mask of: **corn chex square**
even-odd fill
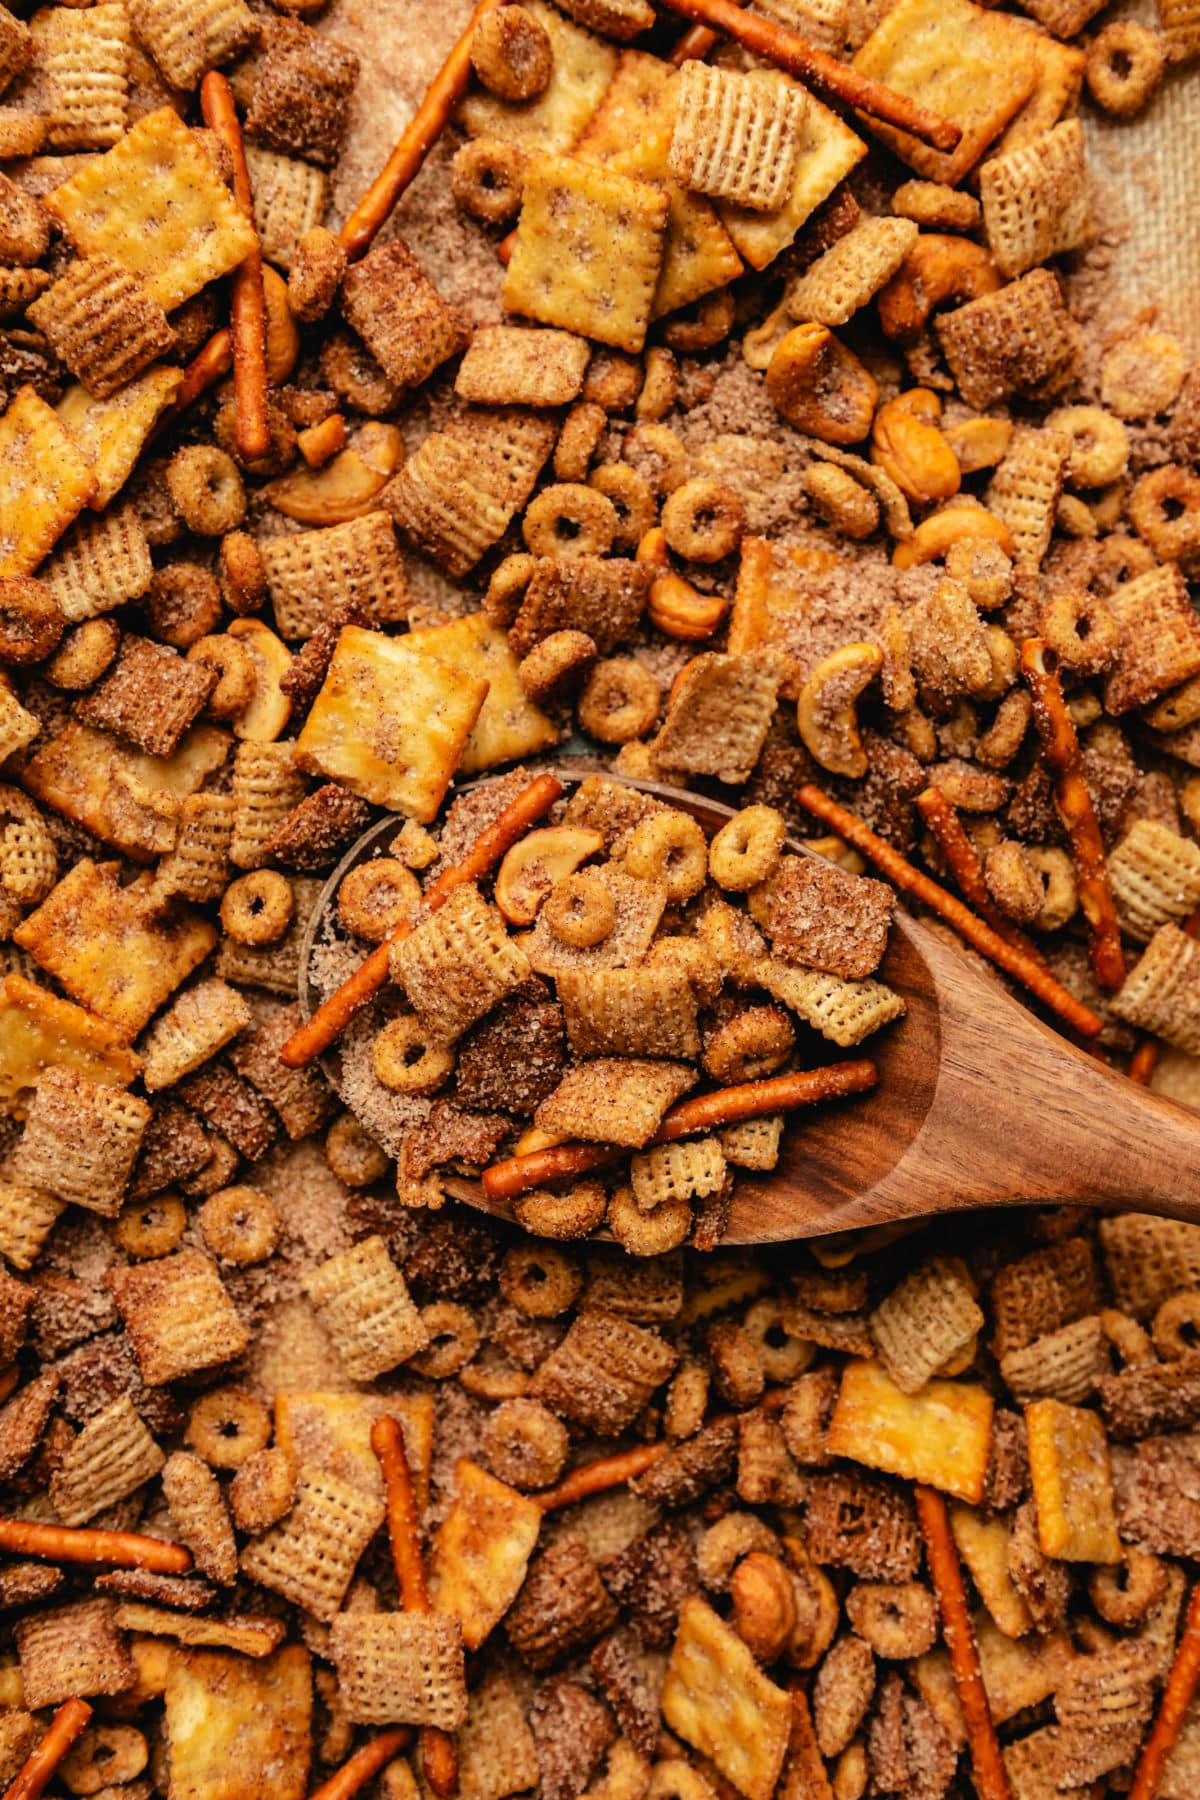
[[[113,1624],[114,1602],[106,1599],[91,1599],[27,1617],[13,1628],[19,1657],[25,1705],[33,1710],[53,1706],[69,1698],[122,1693],[134,1685],[137,1672],[124,1640]]]
[[[580,392],[591,351],[586,340],[570,332],[498,325],[478,327],[460,364],[455,384],[456,394],[469,401],[489,405],[561,406],[575,399]]]
[[[462,1635],[457,1620],[443,1614],[341,1612],[331,1622],[331,1651],[338,1677],[339,1699],[349,1718],[363,1724],[405,1723],[453,1731],[465,1720],[467,1706]]]
[[[803,89],[794,84],[780,84],[756,72],[748,73],[713,67],[700,60],[689,60],[681,70],[670,150],[670,172],[683,187],[763,212],[777,211],[784,203],[791,187],[800,146],[800,129],[808,101]]]
[[[62,151],[103,150],[118,141],[126,127],[129,96],[129,65],[132,42],[126,6],[109,1],[82,11],[61,7],[40,9],[34,16],[31,29],[35,44],[41,103],[44,109],[47,144]]]
[[[31,574],[79,512],[94,490],[92,465],[51,408],[28,386],[19,390],[0,419],[0,576]]]
[[[667,1109],[696,1082],[696,1070],[684,1064],[625,1057],[602,1057],[570,1069],[534,1115],[539,1128],[602,1143],[614,1143],[640,1148],[655,1134]]]
[[[165,758],[171,756],[206,703],[217,681],[215,668],[188,660],[168,646],[127,631],[122,637],[116,662],[108,673],[77,703],[76,716],[85,724],[111,733],[150,755]]]
[[[774,713],[779,689],[787,671],[786,657],[765,649],[738,656],[710,652],[697,655],[687,665],[672,688],[664,722],[653,745],[656,761],[667,770],[713,775],[724,782],[739,784],[748,780],[761,751]]]
[[[429,1344],[429,1336],[402,1275],[392,1260],[382,1237],[374,1236],[332,1257],[306,1277],[303,1285],[340,1357],[346,1372],[356,1380],[371,1381],[392,1369]]]
[[[985,233],[995,262],[1005,276],[1016,277],[1036,265],[1085,243],[1092,230],[1083,126],[1078,117],[1062,121],[1033,141],[987,160],[979,171]]]
[[[142,1378],[148,1386],[156,1386],[235,1359],[246,1348],[250,1334],[235,1310],[215,1264],[199,1251],[186,1249],[160,1259],[110,1271],[109,1284],[137,1356]]]
[[[409,935],[392,947],[391,969],[426,1030],[442,1041],[451,1041],[529,978],[530,965],[522,948],[509,936],[500,912],[483,899],[474,883],[457,888],[443,907],[425,917]]]
[[[76,378],[97,398],[108,398],[166,352],[174,342],[174,333],[161,306],[148,294],[140,281],[108,254],[101,252],[79,258],[26,312]]]
[[[501,1669],[491,1669],[469,1694],[467,1717],[457,1736],[460,1792],[465,1800],[502,1800],[536,1786],[539,1774],[537,1751],[516,1687]]]
[[[443,362],[464,347],[466,336],[462,324],[436,288],[424,268],[402,240],[398,238],[373,251],[346,273],[341,286],[341,310],[348,324],[357,331],[388,376],[401,389],[417,387]]]
[[[283,269],[290,269],[299,241],[323,219],[328,201],[328,178],[324,171],[304,162],[250,143],[245,146],[252,193],[255,224],[264,258]]]
[[[472,408],[448,422],[446,428],[429,434],[379,497],[409,540],[453,578],[467,574],[503,535],[514,515],[524,506],[555,443],[559,427],[552,417],[523,408]]]
[[[254,41],[258,29],[254,14],[244,0],[131,0],[130,11],[135,33],[171,86],[185,90],[196,87],[206,72],[228,61]]]
[[[946,360],[966,404],[981,412],[1011,394],[1033,388],[1066,367],[1077,353],[1076,334],[1056,278],[1049,269],[1037,268],[995,292],[984,295],[935,319],[935,328]]]
[[[507,309],[635,354],[642,349],[650,320],[663,254],[669,206],[667,195],[649,184],[573,157],[539,154],[531,158],[514,248],[501,296]]]
[[[264,1772],[269,1771],[271,1800],[305,1800],[312,1753],[312,1680],[309,1653],[301,1644],[290,1644],[260,1661],[228,1651],[175,1651],[169,1657],[165,1687],[165,1733],[169,1746],[169,1788],[174,1800],[257,1800],[264,1790]]]
[[[529,1391],[561,1416],[597,1436],[615,1436],[626,1430],[657,1388],[673,1374],[680,1353],[658,1333],[611,1314],[586,1309],[579,1312],[564,1338],[538,1367]]]
[[[411,596],[388,513],[376,509],[355,519],[324,528],[286,534],[258,541],[278,631],[286,639],[307,639],[336,612],[349,607],[376,626],[405,620]]]
[[[1105,679],[1103,700],[1107,711],[1116,715],[1145,704],[1200,672],[1200,623],[1189,598],[1187,585],[1177,563],[1167,563],[1149,570],[1117,588],[1106,601],[1121,630],[1117,664]]]
[[[124,504],[93,517],[85,515],[70,526],[37,577],[49,587],[69,623],[75,624],[115,609],[126,602],[140,598],[150,587],[154,573],[149,546],[136,509]]]
[[[301,1467],[293,1506],[281,1523],[246,1545],[240,1564],[245,1575],[328,1623],[337,1614],[361,1556],[387,1514],[382,1502],[354,1486],[322,1471]]]
[[[126,1393],[91,1418],[66,1449],[50,1483],[50,1498],[59,1519],[67,1526],[79,1526],[128,1495],[161,1471],[165,1458]]]
[[[51,1066],[40,1077],[13,1161],[13,1174],[19,1183],[111,1217],[118,1212],[152,1111],[147,1102],[116,1087],[103,1086],[68,1068]]]

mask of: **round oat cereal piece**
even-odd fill
[[[455,1066],[455,1056],[452,1047],[434,1040],[414,1015],[404,1015],[389,1022],[376,1036],[372,1045],[372,1066],[377,1079],[392,1092],[426,1096],[434,1092],[448,1080]]]
[[[389,1168],[389,1158],[352,1113],[344,1112],[329,1127],[325,1140],[325,1157],[331,1171],[346,1187],[355,1188],[367,1186],[383,1178]]]
[[[719,562],[737,550],[745,527],[745,508],[740,496],[728,485],[710,478],[698,477],[686,481],[667,496],[662,509],[662,523],[668,545],[678,555],[690,561],[708,564]]]
[[[536,1190],[521,1197],[514,1204],[514,1214],[521,1227],[532,1235],[562,1241],[572,1241],[587,1236],[603,1224],[607,1207],[607,1196],[602,1183],[593,1179],[575,1183],[567,1192],[557,1193],[546,1190]]]
[[[542,916],[553,935],[562,943],[572,948],[588,948],[605,940],[611,933],[615,924],[615,904],[611,893],[596,871],[584,870],[575,873],[556,884],[543,904]]]
[[[431,1340],[427,1348],[409,1358],[407,1366],[429,1379],[442,1380],[457,1374],[474,1357],[481,1340],[481,1329],[475,1317],[463,1304],[446,1300],[431,1303],[421,1309],[421,1317]]]
[[[551,1486],[559,1477],[565,1465],[570,1445],[569,1433],[561,1420],[540,1402],[526,1398],[515,1398],[503,1402],[490,1413],[483,1426],[481,1446],[484,1463],[498,1479],[523,1492]]]
[[[111,617],[104,616],[89,620],[68,629],[64,634],[58,648],[45,665],[46,679],[56,687],[71,692],[81,691],[94,685],[110,667],[116,656],[120,641],[120,628]]]
[[[680,1195],[664,1200],[647,1213],[637,1205],[631,1186],[623,1184],[616,1189],[609,1202],[606,1223],[613,1237],[631,1256],[646,1257],[666,1254],[683,1244],[691,1232],[693,1217],[690,1203]]]
[[[710,875],[720,888],[731,892],[745,892],[769,878],[778,866],[786,832],[786,822],[777,809],[760,804],[743,808],[715,834],[709,846],[708,863]]]
[[[236,1469],[270,1442],[272,1418],[263,1403],[243,1389],[228,1386],[211,1390],[200,1396],[192,1405],[185,1430],[185,1441],[190,1448],[214,1469]]]
[[[219,537],[238,528],[245,514],[246,498],[240,472],[231,457],[214,446],[197,444],[178,450],[167,468],[167,482],[173,503],[188,529],[200,536]]]
[[[777,1297],[767,1296],[751,1304],[744,1317],[742,1325],[754,1344],[766,1379],[772,1383],[789,1383],[808,1367],[815,1355],[815,1345],[809,1341],[798,1337],[786,1329],[782,1305]]]
[[[153,636],[179,651],[185,651],[206,636],[215,632],[220,622],[222,609],[221,591],[214,576],[199,564],[180,560],[158,568],[143,602],[149,615]]]
[[[178,1196],[168,1193],[159,1193],[149,1198],[126,1203],[113,1223],[113,1236],[119,1247],[129,1256],[141,1260],[155,1259],[169,1254],[177,1248],[182,1238],[187,1220],[184,1204]]]
[[[703,889],[708,871],[708,845],[702,829],[696,820],[678,810],[665,808],[639,821],[633,829],[625,855],[625,866],[629,873],[643,880],[665,882],[668,900],[672,905],[683,905]]]
[[[678,434],[669,427],[659,422],[645,421],[635,425],[624,440],[623,459],[642,475],[651,489],[660,499],[672,493],[688,479],[690,467],[688,454]]]
[[[653,727],[661,707],[661,689],[652,672],[635,658],[612,658],[597,663],[587,678],[577,704],[577,715],[581,729],[605,744],[624,744],[641,737]]]
[[[277,1246],[281,1225],[279,1209],[269,1196],[251,1185],[239,1185],[219,1190],[206,1200],[198,1216],[199,1227],[207,1247],[220,1259],[241,1266],[249,1266],[268,1260]]]
[[[617,522],[613,543],[614,551],[634,553],[647,532],[653,528],[657,519],[657,503],[650,485],[638,471],[625,463],[607,463],[598,466],[589,476],[589,484],[608,499],[615,510]]]
[[[458,207],[483,223],[503,224],[516,216],[520,209],[526,162],[525,153],[519,145],[495,138],[481,137],[460,146],[451,164],[451,190]]]
[[[485,88],[504,101],[519,102],[531,100],[544,92],[553,73],[554,57],[550,35],[538,19],[522,5],[511,4],[490,11],[477,22],[471,35],[470,60],[476,74]]]
[[[605,557],[612,548],[617,526],[617,516],[612,503],[593,486],[579,483],[557,483],[543,489],[527,507],[522,523],[522,534],[530,554],[561,559],[587,555]]]
[[[1165,43],[1161,36],[1142,24],[1126,19],[1111,22],[1099,31],[1087,51],[1085,78],[1090,93],[1101,110],[1118,117],[1132,117],[1147,104],[1161,82],[1167,60]]]
[[[405,864],[392,857],[377,857],[359,864],[344,877],[338,889],[337,905],[340,923],[354,935],[374,944],[382,943],[399,923],[408,918],[420,900],[421,890],[417,878]]]
[[[519,664],[518,676],[523,692],[535,704],[541,704],[563,694],[582,680],[595,663],[598,654],[594,639],[583,631],[564,629],[552,633],[535,646]]]
[[[1162,562],[1178,562],[1189,575],[1200,556],[1200,476],[1180,464],[1172,463],[1147,471],[1135,484],[1128,501],[1129,518],[1156,558]]]
[[[574,1259],[565,1252],[548,1243],[516,1245],[504,1254],[499,1273],[499,1285],[504,1298],[524,1316],[539,1319],[557,1317],[574,1305],[582,1289],[583,1275]]]
[[[294,913],[294,894],[290,881],[278,871],[263,869],[250,872],[234,880],[225,891],[220,904],[220,918],[225,933],[237,943],[257,947],[278,943],[285,935]]]

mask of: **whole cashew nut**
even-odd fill
[[[834,774],[856,779],[866,774],[869,762],[859,731],[856,708],[859,697],[882,667],[883,655],[878,645],[864,642],[844,646],[819,663],[802,689],[797,702],[797,724],[802,741],[822,767]]]
[[[798,429],[832,445],[849,445],[863,441],[869,433],[878,397],[878,385],[860,360],[824,326],[806,323],[787,333],[775,348],[766,372],[766,389],[781,415]]]
[[[1003,281],[989,252],[984,247],[965,238],[943,233],[922,233],[900,268],[876,296],[880,323],[885,336],[895,341],[917,338],[936,308],[949,300],[961,304],[999,289]]]
[[[953,497],[960,489],[962,472],[956,453],[939,428],[942,409],[940,397],[928,388],[916,388],[900,394],[879,408],[872,427],[871,459],[891,477],[912,502],[924,505]]]

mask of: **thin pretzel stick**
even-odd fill
[[[1161,1053],[1161,1040],[1151,1035],[1145,1035],[1140,1039],[1131,1058],[1127,1071],[1129,1078],[1139,1085],[1149,1087]],[[1192,913],[1183,926],[1185,933],[1194,938],[1200,937],[1200,908]]]
[[[801,805],[872,861],[902,891],[915,897],[946,921],[961,937],[1027,988],[1069,1026],[1086,1037],[1095,1037],[1103,1030],[1103,1021],[1041,967],[1017,952],[957,898],[912,865],[857,817],[811,784],[803,784],[797,794]]]
[[[977,852],[956,811],[936,784],[918,795],[915,803],[941,850],[960,890],[969,904],[1004,941],[1041,968],[1047,968],[1045,960],[1032,940],[1000,912],[988,891]]]
[[[734,0],[661,0],[669,10],[736,40],[744,47],[833,100],[852,106],[869,117],[897,128],[940,150],[954,150],[963,135],[957,125],[818,49],[792,31],[758,15],[743,13]]]
[[[71,1698],[57,1709],[44,1736],[5,1790],[3,1800],[37,1800],[65,1757],[71,1746],[87,1726],[94,1709],[80,1698]]]
[[[939,1491],[918,1484],[915,1491],[916,1508],[931,1578],[941,1613],[944,1638],[963,1715],[979,1800],[1011,1800],[1011,1792],[991,1717],[980,1668],[977,1645],[944,1498]]]
[[[672,66],[680,67],[688,60],[702,60],[716,44],[719,34],[705,25],[692,25],[678,41],[666,59]],[[740,6],[746,4],[746,0],[734,0]]]
[[[429,1591],[421,1548],[415,1498],[401,1427],[394,1417],[385,1414],[374,1421],[370,1436],[371,1448],[379,1464],[384,1483],[392,1557],[403,1607],[408,1612],[426,1614],[430,1611]],[[425,1725],[419,1734],[423,1773],[434,1794],[444,1797],[456,1793],[458,1782],[456,1747],[451,1733]]]
[[[236,408],[236,440],[239,453],[248,460],[263,457],[269,452],[271,441],[267,405],[267,377],[265,343],[266,315],[261,250],[256,246],[234,272],[232,281],[231,322]],[[206,125],[216,133],[230,153],[233,170],[233,190],[236,201],[250,224],[254,223],[253,202],[241,128],[229,79],[218,70],[210,70],[203,78],[200,90],[201,109]]]
[[[279,1055],[286,1067],[299,1068],[308,1065],[336,1040],[352,1019],[388,981],[390,947],[410,935],[417,921],[403,920],[355,971],[284,1044]],[[564,790],[555,776],[541,774],[520,793],[478,839],[462,862],[445,871],[423,896],[419,917],[439,909],[458,887],[474,881],[486,873],[537,820],[542,817]]]
[[[575,1468],[557,1485],[533,1497],[545,1512],[555,1511],[598,1493],[623,1485],[660,1460],[670,1447],[665,1443],[657,1443],[637,1447],[600,1458]]]
[[[192,1567],[192,1556],[185,1546],[137,1534],[95,1529],[78,1529],[29,1521],[0,1518],[0,1550],[17,1554],[76,1564],[106,1563],[119,1567],[142,1569],[164,1574],[186,1574]]]
[[[646,1149],[741,1121],[868,1091],[878,1083],[878,1070],[872,1061],[861,1059],[720,1089],[683,1101],[667,1111]],[[511,1199],[554,1180],[578,1174],[628,1156],[630,1147],[571,1141],[505,1160],[483,1170],[483,1190],[492,1199]]]
[[[229,375],[233,368],[233,338],[229,327],[220,327],[184,369],[181,383],[174,400],[155,424],[151,441],[164,433],[206,392]]]
[[[394,1758],[412,1743],[411,1727],[401,1726],[383,1731],[356,1752],[325,1782],[312,1795],[310,1800],[349,1800]]]
[[[382,169],[341,229],[340,240],[350,262],[364,255],[404,192],[415,178],[466,89],[471,73],[470,51],[473,32],[479,21],[502,0],[479,0],[466,30],[456,43]]]
[[[1193,1589],[1185,1617],[1183,1630],[1163,1692],[1158,1712],[1139,1759],[1127,1800],[1155,1800],[1169,1755],[1178,1737],[1185,1715],[1200,1682],[1200,1586],[1199,1582]]]
[[[1077,733],[1065,703],[1056,658],[1042,639],[1030,638],[1021,645],[1020,668],[1032,697],[1034,722],[1041,739],[1044,757],[1054,778],[1054,803],[1069,837],[1077,871],[1079,902],[1089,928],[1091,961],[1098,985],[1106,992],[1116,992],[1125,980],[1125,966],[1118,920],[1109,881],[1102,837],[1083,774]]]

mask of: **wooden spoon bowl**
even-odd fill
[[[996,1205],[1051,1201],[1149,1211],[1200,1223],[1200,1116],[1142,1088],[1067,1041],[973,966],[963,955],[899,907],[879,977],[905,998],[907,1015],[854,1052],[875,1059],[881,1079],[872,1094],[789,1117],[777,1169],[767,1174],[739,1171],[726,1244],[788,1240]],[[316,1009],[309,967],[317,935],[336,914],[336,889],[352,867],[385,848],[404,821],[388,817],[363,835],[330,876],[310,919],[300,952],[299,1000],[305,1019]],[[624,779],[625,783],[689,812],[711,836],[736,810],[710,798],[657,783]],[[445,1191],[492,1216],[511,1218],[510,1204],[489,1199],[476,1181],[448,1178]],[[568,791],[596,768],[582,758],[552,768]],[[321,1059],[334,1090],[346,1099],[337,1050]],[[790,840],[792,853],[814,854]]]

